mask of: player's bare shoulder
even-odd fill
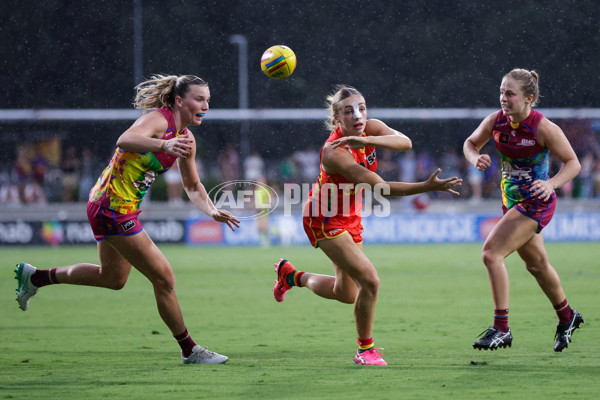
[[[544,147],[547,147],[549,143],[558,140],[562,139],[566,137],[564,133],[560,127],[556,124],[548,119],[544,117],[541,120],[538,126],[537,135],[537,140],[540,145]]]
[[[383,121],[376,119],[368,119],[366,122],[365,129],[365,133],[369,136],[378,136],[382,135],[386,133],[386,130],[391,130]]]
[[[148,112],[140,117],[132,124],[131,128],[142,128],[143,132],[147,132],[147,135],[151,137],[156,137],[158,138],[162,136],[168,127],[168,122],[164,116],[158,112]]]

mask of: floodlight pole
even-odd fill
[[[143,43],[142,20],[142,0],[133,0],[133,45],[134,67],[134,86],[138,85],[143,80]]]
[[[240,110],[248,110],[248,48],[247,39],[244,35],[238,34],[234,34],[229,37],[229,42],[238,45],[238,106]],[[248,119],[244,118],[240,122],[240,145],[241,161],[243,162],[249,153],[249,123]]]

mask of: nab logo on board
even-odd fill
[[[187,243],[192,245],[197,244],[221,244],[223,241],[223,231],[221,223],[213,220],[197,220],[187,222]]]

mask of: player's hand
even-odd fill
[[[344,136],[333,141],[331,147],[334,149],[339,147],[344,146],[351,149],[359,149],[367,145],[367,138],[363,136]]]
[[[548,181],[541,180],[537,180],[533,182],[530,188],[530,192],[532,193],[534,197],[543,201],[549,200],[554,190],[554,186]]]
[[[481,171],[485,171],[487,168],[491,166],[491,159],[489,155],[487,154],[482,154],[477,157],[477,158],[473,164],[477,170]]]
[[[430,191],[445,191],[455,195],[459,195],[459,193],[452,189],[462,185],[462,179],[455,177],[448,178],[444,179],[439,179],[438,176],[442,170],[439,168],[426,180],[426,186],[432,189]]]
[[[192,147],[190,143],[193,141],[193,136],[192,138],[188,132],[186,134],[179,136],[173,138],[165,141],[164,146],[164,152],[168,154],[175,155],[180,158],[187,158],[190,154]]]
[[[219,210],[217,209],[212,212],[211,216],[215,221],[220,222],[227,224],[232,231],[235,231],[235,228],[239,228],[240,221],[228,211],[224,210]]]

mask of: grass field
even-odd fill
[[[298,267],[312,272],[330,273],[330,264],[322,253],[307,246],[284,248],[192,248],[180,246],[161,246],[176,271],[178,295],[189,330],[197,342],[231,357],[227,364],[214,366],[182,365],[177,346],[156,312],[151,285],[135,270],[123,291],[65,285],[41,289],[26,313],[19,310],[14,299],[16,284],[13,272],[15,263],[24,260],[38,266],[56,266],[97,259],[95,247],[29,248],[1,248],[0,315],[0,399],[359,399],[597,399],[600,385],[600,333],[598,312],[600,301],[599,243],[548,243],[549,258],[560,274],[569,302],[584,315],[586,322],[575,334],[573,343],[562,353],[553,352],[556,315],[538,286],[514,254],[507,259],[511,283],[511,326],[514,338],[513,347],[493,352],[476,351],[471,346],[477,335],[491,324],[493,307],[486,272],[480,260],[480,244],[458,245],[366,246],[366,252],[378,269],[382,281],[374,331],[376,345],[383,348],[388,367],[358,367],[351,362],[357,344],[351,306],[321,299],[304,289],[293,289],[281,305],[272,299],[273,262],[284,256]]]

